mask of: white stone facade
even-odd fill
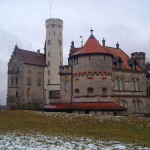
[[[63,21],[60,19],[55,18],[51,18],[47,20],[46,21],[46,58],[46,62],[47,66],[45,69],[44,80],[45,78],[45,85],[44,83],[46,103],[48,104],[50,103],[52,98],[50,96],[50,90],[51,92],[55,91],[59,91],[60,89],[60,76],[58,75],[59,71],[59,65],[60,67],[63,63],[63,49],[62,51],[63,44]]]

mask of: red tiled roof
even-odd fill
[[[127,69],[131,70],[133,69],[129,66],[128,61],[130,58],[123,50],[115,48],[110,47],[106,47],[111,54],[113,54],[114,57],[120,57],[122,59],[121,68],[123,69]],[[138,66],[136,66],[136,70],[141,71],[143,70]],[[114,65],[111,66],[114,68],[116,68],[116,66]]]
[[[102,102],[96,103],[98,102],[93,103],[93,102],[91,103],[65,103],[51,104],[44,106],[45,109],[50,110],[127,110],[127,109],[123,107],[116,103],[112,102]]]
[[[102,53],[106,54],[110,54],[110,53],[105,47],[101,46],[97,40],[92,33],[91,35],[83,47],[75,53],[73,55],[89,54],[94,53],[98,53],[102,54]]]
[[[16,52],[23,58],[24,63],[27,64],[37,65],[42,66],[46,66],[46,62],[44,54],[31,51],[20,49]]]

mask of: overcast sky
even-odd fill
[[[71,41],[75,41],[75,46],[78,47],[81,45],[81,40],[78,36],[82,35],[85,43],[90,34],[91,27],[93,28],[95,37],[101,42],[103,36],[106,40],[106,45],[109,46],[115,47],[117,41],[120,43],[120,48],[124,50],[129,56],[131,52],[141,51],[147,53],[145,57],[150,58],[150,0],[74,0],[27,0],[1,0],[0,3],[0,70],[0,104],[5,104],[7,89],[7,64],[12,53],[15,45],[16,44],[23,49],[35,51],[39,48],[43,52],[44,43],[45,39],[45,20],[50,18],[50,2],[51,4],[51,17],[56,18],[62,19],[64,24],[63,34],[64,45],[63,43],[64,59],[64,64],[66,64],[70,46]]]

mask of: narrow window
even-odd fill
[[[48,66],[50,66],[50,61],[48,61]]]
[[[11,81],[11,85],[15,84],[14,83],[14,80],[12,76]]]
[[[52,24],[52,28],[54,28],[54,24]]]
[[[48,57],[50,57],[50,52],[48,52]]]
[[[48,40],[48,45],[51,45],[51,40]]]
[[[54,32],[54,37],[55,35],[55,30]]]
[[[18,85],[18,77],[16,77],[16,85]]]
[[[104,61],[105,59],[105,54],[104,56]]]
[[[50,70],[48,70],[48,75],[50,75]]]
[[[16,92],[16,97],[18,97],[18,92]]]
[[[40,77],[38,78],[37,79],[37,86],[41,86],[41,81],[42,81]]]
[[[63,45],[62,44],[61,40],[59,40],[59,46]]]
[[[48,80],[48,84],[50,84],[50,80]]]
[[[32,85],[32,78],[31,77],[27,77],[27,85]]]

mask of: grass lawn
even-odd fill
[[[106,117],[102,116],[72,114],[64,113],[39,112],[38,111],[16,110],[8,110],[6,111],[0,111],[0,133],[3,134],[9,133],[24,134],[33,134],[40,133],[44,135],[64,136],[69,137],[83,137],[90,138],[96,140],[101,140],[108,141],[113,140],[120,141],[126,143],[131,143],[139,145],[144,146],[150,147],[150,119],[143,118],[127,117],[116,117],[110,116]]]

